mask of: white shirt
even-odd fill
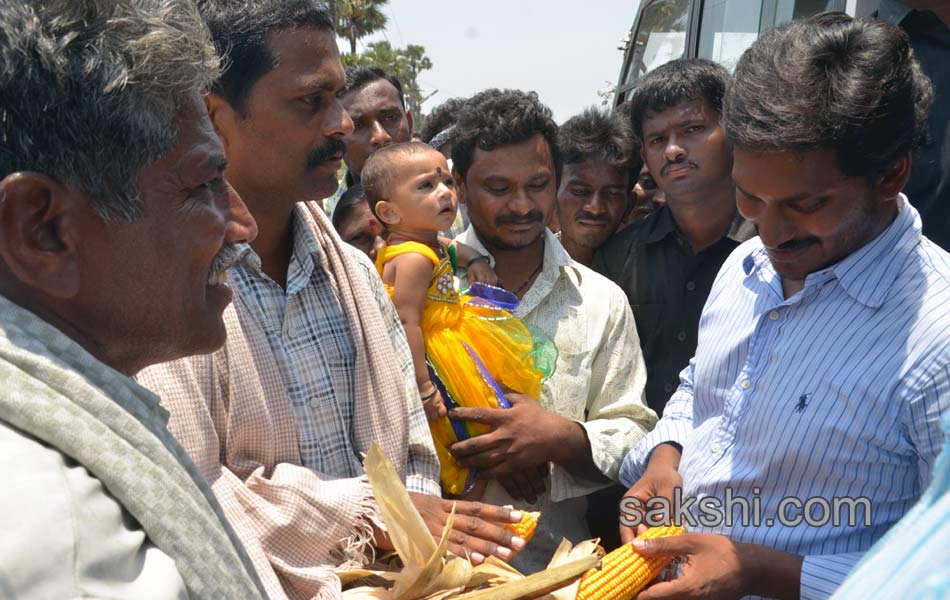
[[[545,229],[545,246],[542,270],[513,314],[552,337],[558,351],[556,371],[543,385],[540,400],[542,407],[584,426],[589,440],[594,464],[609,479],[616,480],[624,456],[656,422],[656,414],[645,405],[644,394],[646,372],[634,319],[625,295],[616,284],[571,259],[553,233]],[[517,508],[542,511],[537,531],[529,546],[513,560],[512,564],[524,572],[533,572],[544,568],[563,537],[575,543],[591,537],[586,521],[586,496],[607,484],[576,478],[560,466],[552,465],[550,480],[546,484],[547,489],[534,506],[517,502],[495,481],[490,481],[483,501],[498,505],[512,504]],[[456,239],[490,257],[492,267],[495,262],[470,227]],[[468,287],[466,279],[461,279],[462,288]]]

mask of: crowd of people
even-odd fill
[[[394,548],[361,463],[374,442],[389,458],[436,540],[454,512],[447,548],[477,564],[493,555],[527,574],[544,570],[561,541],[599,537],[605,549],[631,542],[641,554],[680,557],[675,578],[651,585],[640,598],[930,598],[950,594],[950,257],[950,128],[947,109],[950,12],[939,3],[885,1],[871,19],[827,12],[767,31],[742,56],[733,73],[706,59],[676,59],[644,75],[628,106],[587,109],[559,125],[535,92],[493,88],[442,103],[417,130],[397,77],[378,67],[343,67],[329,10],[314,0],[9,0],[0,11],[0,457],[0,596],[18,598],[339,598],[342,574]],[[688,524],[683,536],[634,542],[635,535],[670,518]],[[542,514],[531,543],[512,532],[525,510]],[[842,522],[830,518],[843,505],[861,508]]]

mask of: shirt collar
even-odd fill
[[[572,277],[576,285],[580,283],[581,272],[576,262],[569,255],[553,232],[546,227],[543,234],[545,243],[542,270],[538,277],[528,290],[523,299],[520,307],[520,311],[528,312],[550,293],[553,286],[562,275]],[[482,243],[475,232],[472,224],[457,237],[458,241],[471,247],[481,254],[488,256],[493,267],[495,266],[495,260]]]
[[[643,241],[648,244],[660,241],[669,235],[679,233],[670,209],[667,205],[663,205],[646,219],[652,219],[644,224],[649,228]],[[736,209],[731,223],[724,237],[739,243],[743,243],[756,235],[754,226],[743,218]]]
[[[289,296],[305,287],[313,271],[315,264],[323,264],[323,252],[309,228],[302,212],[304,208],[298,202],[294,207],[291,219],[292,244],[292,254],[288,269],[287,278],[286,294]],[[245,263],[253,274],[259,277],[264,277],[260,258],[251,248],[248,244],[240,244],[240,252],[247,252]]]
[[[806,289],[834,277],[853,299],[870,308],[879,308],[883,303],[892,282],[896,280],[909,255],[920,242],[922,225],[919,214],[910,204],[902,193],[898,198],[901,206],[896,220],[873,240],[837,263],[823,270],[807,275],[805,282]],[[760,270],[765,281],[771,279],[775,274],[765,248],[759,242],[743,260],[743,268],[747,277]]]
[[[878,12],[878,19],[896,26],[900,24],[908,14],[912,13],[912,9],[901,3],[896,0],[881,0]]]

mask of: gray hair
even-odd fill
[[[0,179],[18,171],[38,171],[87,194],[100,217],[106,221],[130,221],[142,216],[143,206],[136,181],[140,169],[166,155],[177,139],[175,120],[178,109],[211,83],[218,73],[219,63],[207,28],[190,0],[4,0],[0,16]]]

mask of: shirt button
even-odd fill
[[[774,321],[778,320],[780,316],[778,312],[776,311],[771,311],[768,316],[770,320]]]
[[[318,397],[315,396],[310,398],[309,403],[311,407],[315,409],[319,408],[320,404],[320,401]]]
[[[696,288],[696,284],[692,281],[688,281],[685,286],[687,290],[691,292],[695,290]]]
[[[682,331],[677,334],[677,340],[681,342],[685,341],[687,337],[686,332]]]
[[[717,453],[721,450],[721,446],[718,442],[714,442],[711,446],[711,450],[713,453]]]
[[[669,393],[673,391],[673,385],[669,383],[668,383],[664,385],[663,388],[665,392]]]
[[[741,382],[741,387],[744,389],[748,390],[751,386],[752,384],[750,380],[746,379]]]

